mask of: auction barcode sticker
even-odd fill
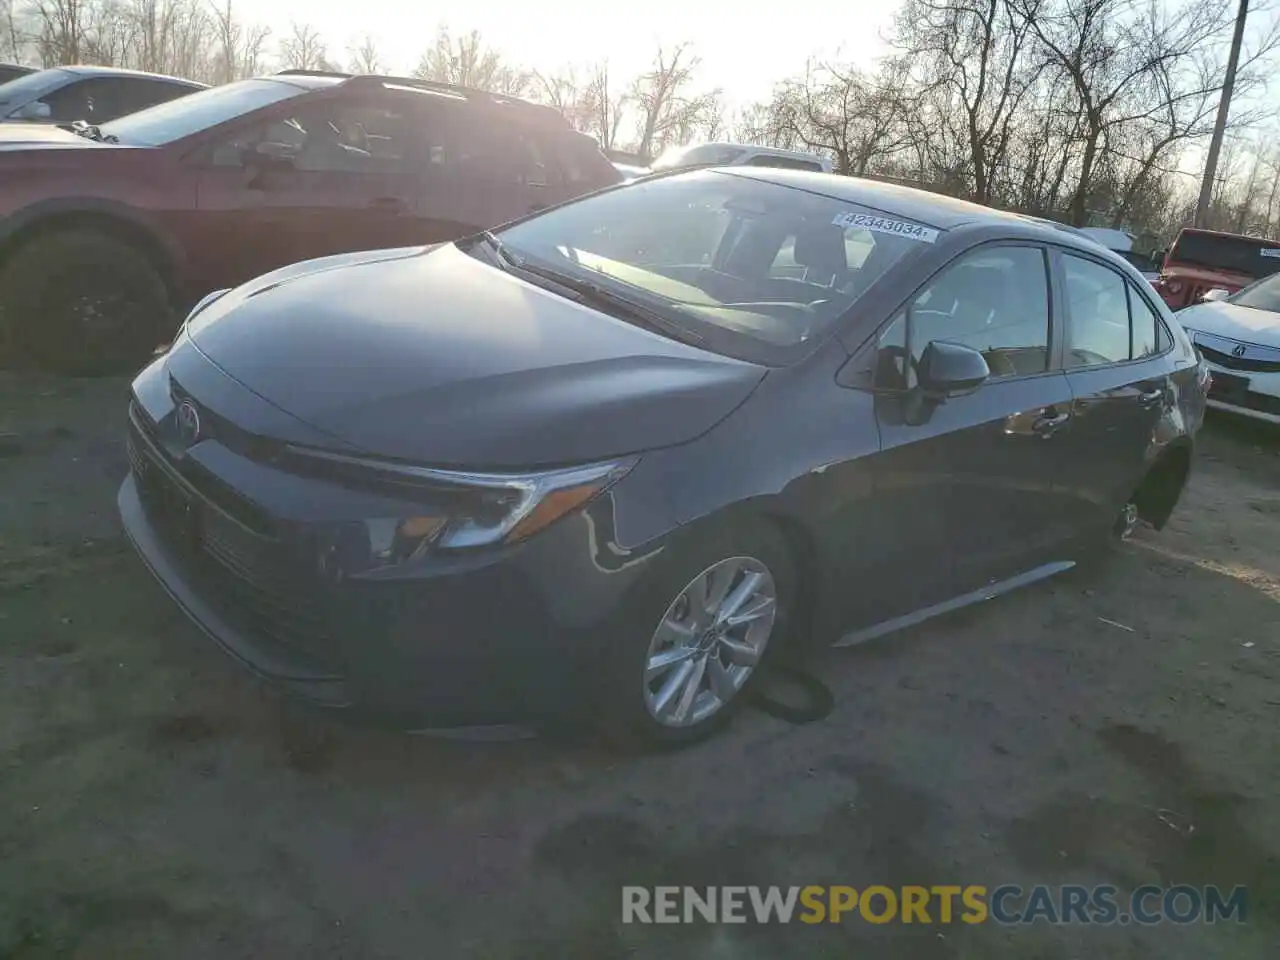
[[[934,243],[939,235],[938,230],[920,225],[869,214],[843,213],[838,215],[832,220],[833,224],[849,229],[854,228],[900,236],[926,243]]]

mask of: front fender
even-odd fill
[[[0,220],[0,250],[10,249],[24,234],[47,226],[82,223],[115,232],[142,246],[154,257],[165,276],[176,287],[180,289],[187,274],[187,259],[183,247],[163,222],[152,213],[119,201],[100,197],[72,196],[45,199],[22,207]]]

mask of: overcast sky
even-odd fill
[[[311,23],[325,35],[330,57],[346,63],[349,40],[367,32],[375,38],[391,70],[411,71],[443,22],[457,35],[477,28],[485,39],[514,61],[534,69],[553,70],[566,63],[587,64],[607,57],[618,76],[628,78],[646,68],[658,45],[692,41],[702,61],[700,80],[708,87],[718,86],[738,105],[767,96],[775,80],[802,70],[807,57],[839,55],[842,59],[870,64],[885,49],[879,38],[890,29],[895,0],[809,0],[793,8],[722,0],[646,0],[626,3],[577,0],[476,0],[468,4],[410,4],[391,0],[235,0],[240,16],[271,25],[277,41],[287,31],[291,20]]]

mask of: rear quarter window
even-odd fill
[[[595,141],[588,138],[575,135],[552,137],[551,153],[555,159],[560,177],[565,186],[577,192],[583,192],[623,181],[623,176],[601,151]]]

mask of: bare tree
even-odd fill
[[[943,107],[932,114],[958,146],[963,143],[973,199],[988,204],[993,197],[993,180],[1008,148],[1013,121],[1039,70],[1025,56],[1030,28],[1028,19],[1007,0],[908,0],[897,16],[897,38],[905,59],[920,67],[916,82]]]
[[[889,61],[879,73],[868,76],[854,68],[810,63],[804,75],[782,83],[775,90],[772,103],[773,125],[790,132],[796,142],[810,149],[829,153],[834,157],[836,171],[843,174],[864,175],[874,159],[899,153],[910,141],[910,131],[907,121],[910,101],[904,96],[905,80],[904,68],[899,61]]]
[[[325,69],[328,63],[326,46],[317,29],[308,24],[296,22],[291,23],[290,34],[280,43],[280,58],[282,66],[287,69],[316,70]]]
[[[25,45],[23,37],[18,28],[18,19],[13,0],[0,0],[0,57],[13,61],[22,61]]]
[[[376,41],[371,35],[367,33],[349,46],[350,69],[353,73],[362,74],[380,74],[386,71]]]
[[[585,116],[584,127],[586,131],[595,135],[604,149],[612,149],[617,146],[619,133],[630,101],[628,93],[614,85],[608,61],[602,61],[594,66],[582,97],[582,108]]]
[[[455,40],[447,26],[442,25],[439,29],[434,45],[424,54],[415,72],[418,77],[514,96],[523,95],[530,88],[532,73],[506,63],[499,51],[486,45],[477,30]]]
[[[36,41],[41,62],[45,67],[81,62],[86,39],[86,30],[90,4],[83,0],[34,0],[29,10],[36,27]]]
[[[719,89],[695,95],[689,93],[700,61],[688,43],[681,43],[669,51],[661,47],[657,51],[650,69],[637,78],[632,84],[632,98],[639,112],[638,153],[650,157],[671,143],[684,142],[692,131],[705,124],[712,112],[719,110]]]
[[[738,142],[793,150],[797,144],[795,131],[789,120],[790,114],[779,111],[779,103],[785,103],[776,96],[768,101],[750,104],[738,112],[733,125],[733,138]]]
[[[1016,0],[1049,66],[1068,78],[1083,124],[1076,182],[1068,210],[1073,224],[1086,224],[1092,180],[1108,134],[1125,124],[1147,120],[1168,105],[1150,93],[1155,79],[1163,73],[1170,81],[1169,100],[1177,105],[1204,95],[1202,73],[1191,68],[1221,33],[1226,22],[1221,5],[1214,0],[1189,0],[1177,8],[1138,0]]]
[[[211,65],[211,79],[215,82],[225,83],[259,74],[264,70],[264,46],[270,34],[269,28],[260,25],[244,24],[236,17],[233,7],[233,0],[226,0],[222,5],[213,8],[213,30],[216,48]]]
[[[583,93],[576,69],[570,65],[555,73],[534,71],[531,76],[535,96],[541,101],[555,108],[567,117],[574,119],[580,110]]]

